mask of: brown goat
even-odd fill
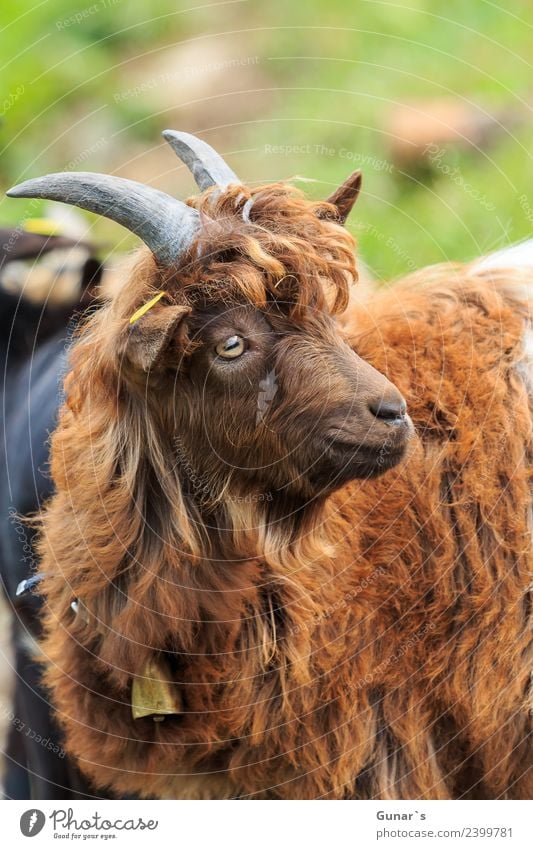
[[[426,270],[346,310],[351,279],[356,277],[351,238],[342,227],[353,183],[331,203],[311,203],[286,185],[209,188],[190,204],[200,211],[201,227],[177,263],[163,264],[145,250],[136,256],[119,293],[86,323],[73,352],[65,407],[52,443],[52,472],[57,491],[44,514],[40,547],[46,604],[46,679],[66,736],[66,747],[97,786],[123,793],[170,798],[517,798],[531,796],[527,690],[530,671],[527,584],[531,557],[530,494],[532,418],[525,338],[529,315],[525,292],[533,275],[447,266]],[[131,717],[132,682],[161,660],[178,708],[162,722]],[[132,324],[130,316],[161,291],[166,293]],[[391,380],[406,399],[414,430]]]

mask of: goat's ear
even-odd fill
[[[326,200],[337,208],[339,222],[344,224],[350,213],[360,193],[362,182],[362,175],[361,171],[357,170],[330,196]]]
[[[146,312],[127,329],[128,336],[126,346],[127,356],[133,364],[147,372],[160,365],[164,354],[172,338],[179,338],[185,335],[183,320],[191,311],[189,307],[179,305],[169,306],[157,306]]]

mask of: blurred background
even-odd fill
[[[312,196],[324,196],[358,166],[364,173],[364,194],[349,226],[358,239],[365,259],[379,279],[388,279],[430,262],[468,259],[533,234],[532,104],[533,15],[530,0],[511,0],[502,6],[485,0],[467,3],[462,0],[269,0],[268,4],[245,0],[192,4],[155,0],[96,0],[86,5],[65,0],[43,0],[23,12],[18,0],[1,0],[0,190],[24,178],[58,170],[101,170],[145,181],[184,197],[193,191],[192,180],[159,137],[166,126],[197,133],[220,150],[243,179],[251,183],[298,177],[313,181],[303,187]],[[130,247],[125,231],[107,222],[91,223],[91,234],[112,250]],[[15,224],[27,214],[23,203],[1,197],[0,224]]]

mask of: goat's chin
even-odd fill
[[[355,480],[367,480],[377,478],[396,466],[402,461],[406,452],[406,444],[397,449],[386,453],[381,450],[370,449],[363,446],[348,454],[335,451],[329,451],[325,462],[320,467],[316,467],[308,477],[313,489],[323,494],[332,492]]]

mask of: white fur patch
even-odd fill
[[[481,258],[470,265],[472,270],[476,272],[493,269],[502,268],[533,268],[533,238],[505,248]]]
[[[529,325],[524,333],[523,342],[523,356],[519,363],[517,363],[516,369],[524,383],[529,396],[533,399],[533,328]]]
[[[533,269],[533,239],[529,239],[523,242],[507,247],[482,258],[471,263],[470,268],[474,273],[493,270],[504,269]],[[529,395],[533,398],[533,272],[529,282],[527,274],[524,281],[513,287],[513,294],[518,297],[530,306],[531,323],[526,327],[523,339],[523,358],[517,365],[517,370],[525,384]]]

